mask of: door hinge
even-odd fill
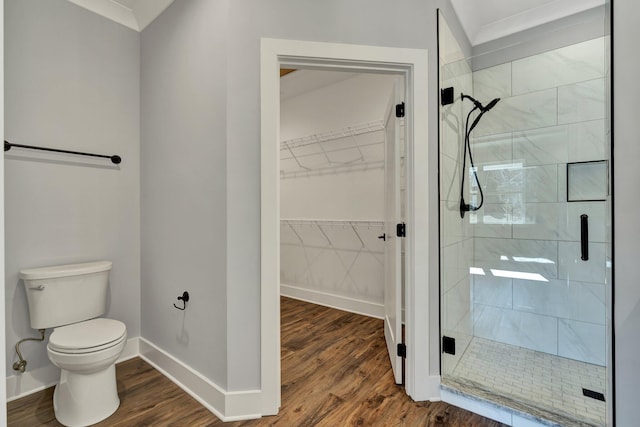
[[[405,117],[405,103],[403,102],[401,103],[396,105],[396,111],[395,113],[397,118],[401,118]]]
[[[442,339],[442,350],[443,352],[448,354],[455,355],[455,339],[451,337],[443,336]]]
[[[397,237],[406,237],[406,227],[405,223],[401,223],[396,225],[396,231]]]
[[[397,356],[399,357],[406,358],[406,345],[403,343],[398,343],[397,346]]]
[[[445,88],[441,89],[441,105],[444,106],[455,103],[454,102],[454,88],[452,87],[447,87],[449,88]]]

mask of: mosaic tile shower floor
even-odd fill
[[[529,405],[534,407],[540,411],[530,411],[537,417],[556,421],[563,420],[560,424],[566,423],[566,419],[575,419],[575,426],[604,426],[606,417],[606,402],[583,396],[583,388],[606,395],[606,367],[599,366],[475,337],[471,342],[455,367],[449,379],[454,383],[462,384],[467,390],[476,386],[487,392],[482,396],[492,401],[491,395],[502,396],[512,402],[521,402],[519,410]],[[548,416],[556,413],[558,417]]]

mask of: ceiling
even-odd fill
[[[451,0],[454,9],[472,45],[477,45],[531,28],[549,22],[605,4],[605,0],[472,0]]]
[[[454,9],[472,45],[477,45],[574,14],[604,4],[606,0],[451,0]],[[137,31],[141,31],[166,9],[175,0],[67,0],[73,3]]]
[[[338,82],[358,75],[358,73],[335,71],[298,69],[294,72],[290,72],[282,76],[280,80],[280,92],[282,100],[290,98],[325,87]]]
[[[134,30],[141,31],[166,9],[175,0],[67,0],[73,3]]]

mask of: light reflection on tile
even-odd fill
[[[489,268],[501,270],[526,272],[539,274],[548,279],[557,277],[557,242],[542,240],[504,239],[490,238],[475,238],[475,251],[474,266],[484,268]],[[540,258],[544,258],[553,261],[552,263],[526,262],[517,262],[512,259],[513,256],[533,259]],[[506,259],[502,258],[504,255]]]

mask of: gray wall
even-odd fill
[[[258,2],[249,0],[219,1],[194,1],[176,1],[157,21],[144,30],[142,37],[142,278],[142,335],[230,391],[252,389],[260,387],[260,107],[259,103],[260,37],[266,37],[429,49],[432,91],[437,91],[436,24],[436,7],[443,6],[450,13],[448,1],[403,0],[398,2],[357,0],[351,1],[333,0],[321,2],[281,0]],[[193,300],[184,320],[173,312],[161,309],[184,288],[193,292]],[[433,268],[430,279],[432,292],[431,324],[437,337],[438,328],[438,272]],[[431,203],[437,207],[437,143],[430,146]],[[437,115],[430,114],[430,140],[437,140]],[[434,215],[431,225],[432,234],[437,233],[437,219]],[[433,238],[431,252],[437,255],[438,241]],[[429,107],[436,112],[438,99],[434,96]],[[439,361],[433,360],[431,370],[437,374]]]
[[[226,106],[226,32],[229,27],[226,21],[226,1],[191,0],[176,2],[142,32],[141,87],[141,151],[143,160],[141,170],[142,208],[141,222],[142,268],[142,336],[199,372],[223,388],[227,386],[226,370],[227,312],[228,304],[226,270],[227,223]],[[185,289],[190,292],[189,308],[185,312],[174,309],[172,305]],[[239,173],[232,173],[230,178],[240,181],[246,179]],[[240,306],[230,307],[244,313],[250,310]]]
[[[638,80],[639,59],[637,53],[637,43],[640,38],[640,28],[637,24],[640,19],[640,2],[618,0],[613,3],[614,23],[613,31],[614,43],[614,146],[613,150],[615,191],[614,198],[615,301],[614,309],[615,331],[616,412],[618,426],[638,425],[638,399],[637,388],[640,383],[640,287],[638,283],[638,257],[640,253],[640,226],[638,208],[638,184],[640,180],[640,141],[638,135],[638,113],[640,109],[640,84]]]
[[[259,59],[259,39],[265,37],[397,47],[429,49],[430,85],[435,94],[437,87],[436,24],[436,7],[446,2],[435,1],[405,0],[391,2],[383,0],[358,0],[302,1],[282,0],[266,2],[247,0],[230,1],[230,28],[239,29],[229,41],[228,69],[235,72],[229,73],[228,86],[229,101],[227,129],[228,142],[227,169],[245,179],[228,180],[228,196],[229,228],[240,232],[228,243],[229,337],[228,354],[258,355],[259,351],[260,302],[259,281],[260,160]],[[229,359],[230,387],[240,388],[259,383],[259,357]],[[430,146],[430,203],[437,207],[437,143]],[[437,270],[432,269],[430,283],[417,286],[431,286],[431,324],[438,333],[438,307]],[[437,141],[437,114],[429,114],[429,140]],[[437,218],[433,216],[430,224],[432,235],[437,235]],[[438,250],[438,240],[432,239],[430,252],[434,257]],[[432,97],[430,107],[432,112],[437,111],[437,97]],[[438,372],[438,360],[431,365],[432,372]],[[431,265],[438,265],[435,257]]]
[[[7,375],[13,375],[11,365],[16,358],[13,346],[19,338],[36,335],[30,327],[24,289],[17,276],[20,268],[106,259],[113,261],[107,316],[125,321],[130,338],[140,335],[139,187],[139,37],[137,33],[62,0],[6,0],[5,5],[5,138],[11,142],[109,154],[119,154],[124,159],[119,168],[113,168],[108,160],[92,160],[66,155],[42,154],[16,149],[5,154],[6,305]],[[28,343],[21,348],[31,370],[49,364],[44,343]]]

